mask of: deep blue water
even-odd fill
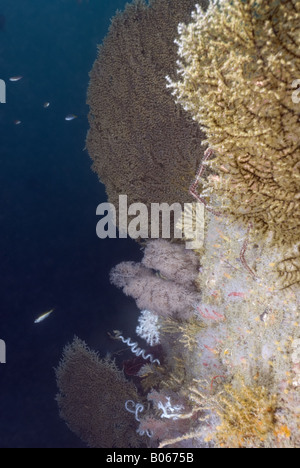
[[[125,0],[0,0],[0,78],[7,83],[7,104],[0,104],[0,191],[1,197],[0,220],[0,339],[5,340],[7,348],[7,363],[0,365],[0,447],[82,447],[81,443],[68,429],[59,417],[55,400],[56,388],[54,368],[58,363],[64,345],[77,335],[103,355],[114,348],[106,332],[118,328],[128,335],[135,329],[137,313],[134,303],[109,284],[108,275],[112,266],[123,260],[134,260],[141,257],[139,246],[130,240],[99,240],[96,236],[96,206],[106,199],[104,188],[91,170],[91,160],[83,148],[88,127],[86,97],[90,70],[96,57],[97,47],[107,32],[111,16],[125,5]],[[34,325],[34,318],[53,307],[55,311],[48,319],[38,325]],[[72,112],[79,117],[71,122],[66,122],[63,117]],[[22,74],[22,81],[12,83],[8,78]],[[47,110],[42,106],[47,100],[51,105]],[[14,120],[22,120],[21,125],[15,125]]]

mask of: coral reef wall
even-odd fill
[[[96,170],[106,186],[110,200],[115,203],[119,193],[128,193],[130,202],[186,202],[192,196],[205,206],[204,246],[191,253],[184,244],[158,239],[145,242],[143,259],[140,263],[122,262],[112,270],[110,277],[112,283],[134,299],[141,310],[136,331],[138,342],[115,329],[113,337],[134,358],[124,361],[124,373],[136,383],[128,382],[112,361],[100,360],[77,339],[65,352],[63,361],[57,372],[61,414],[73,430],[91,446],[137,446],[141,443],[151,447],[285,448],[300,447],[300,308],[299,103],[292,101],[293,81],[300,78],[300,0],[213,0],[206,11],[197,5],[192,17],[190,1],[155,0],[147,4],[139,0],[127,6],[125,12],[116,16],[92,72],[89,94],[91,128],[87,143]],[[101,428],[95,408],[99,403],[98,394],[106,395],[107,426]],[[206,131],[208,148],[204,155],[200,147],[202,131]],[[121,433],[110,415],[122,415]],[[173,38],[179,49],[179,60],[176,65]],[[179,22],[179,37],[175,34]]]
[[[268,248],[264,244],[250,242],[248,230],[224,218],[207,212],[204,249],[199,258],[200,265],[197,281],[185,285],[185,298],[178,300],[171,287],[164,289],[170,280],[159,273],[155,285],[150,271],[140,264],[122,263],[112,271],[112,281],[136,299],[138,306],[146,306],[157,315],[156,327],[159,331],[159,342],[163,352],[163,360],[158,364],[146,362],[137,374],[152,406],[141,417],[139,429],[152,434],[151,443],[158,441],[160,447],[241,447],[254,448],[300,447],[299,414],[300,397],[299,388],[300,369],[299,364],[300,332],[299,328],[300,292],[296,290],[276,288],[276,277],[271,267],[281,255],[280,249]],[[172,284],[182,288],[183,277],[177,285],[176,278],[182,264],[177,260],[179,246],[159,240],[147,245],[142,263],[153,266],[152,259],[156,258],[155,269],[165,271],[166,258],[161,262],[162,245],[155,246],[155,242],[168,244],[164,248],[173,264]],[[142,290],[148,299],[147,303],[140,304],[140,297],[133,294],[136,287],[127,289],[132,281],[139,281],[142,276],[144,281]],[[182,247],[181,254],[186,256],[185,264],[190,266],[190,277],[194,277],[196,262],[192,268],[190,253]],[[192,302],[187,302],[191,289],[195,287]],[[148,336],[144,331],[148,328],[144,318],[142,337]],[[171,302],[170,294],[176,305]]]

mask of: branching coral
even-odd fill
[[[198,340],[197,338],[200,332],[202,332],[206,325],[195,315],[190,318],[190,319],[182,321],[174,319],[170,317],[162,321],[161,327],[162,333],[166,334],[167,333],[175,334],[179,334],[178,340],[191,352],[195,350],[198,345]]]
[[[186,445],[188,440],[191,444],[196,436],[196,432],[192,433],[193,426],[197,427],[197,419],[195,416],[199,411],[198,407],[194,412],[186,398],[181,395],[163,391],[159,392],[153,391],[148,394],[148,400],[152,402],[154,414],[147,416],[141,420],[140,430],[145,431],[151,431],[153,438],[161,441],[158,447],[162,448],[166,446],[180,447],[183,441],[185,447],[194,445]]]
[[[141,446],[142,440],[136,433],[136,425],[133,416],[125,410],[124,403],[127,399],[137,400],[137,393],[133,384],[125,379],[123,374],[116,366],[114,362],[108,359],[100,359],[97,353],[89,350],[85,343],[76,337],[73,342],[64,349],[63,357],[59,366],[56,370],[57,382],[60,392],[57,398],[61,416],[78,436],[92,448],[115,448],[137,447]]]
[[[162,276],[167,279],[175,282],[190,289],[198,277],[199,271],[199,260],[197,255],[192,251],[185,249],[184,245],[171,243],[161,239],[162,240],[149,241],[145,249],[142,264],[148,268],[159,271]]]
[[[170,244],[169,242],[159,239],[146,244],[144,259],[141,264],[130,262],[124,262],[116,266],[112,271],[110,276],[112,284],[122,288],[125,294],[133,297],[140,309],[146,309],[160,316],[179,315],[188,317],[193,310],[194,303],[200,298],[195,283],[198,274],[199,262],[196,255],[191,251],[185,250],[183,245]],[[153,269],[157,270],[155,274]]]
[[[136,334],[145,340],[151,347],[160,344],[160,334],[159,332],[160,326],[158,322],[158,316],[147,310],[143,310],[140,315],[138,320],[139,324],[136,329]]]
[[[249,387],[240,379],[236,388],[231,384],[224,385],[224,393],[218,397],[220,403],[223,407],[222,411],[218,410],[219,415],[221,419],[221,424],[217,429],[216,436],[221,446],[233,448],[258,448],[270,438],[274,436],[276,401],[276,396],[267,394],[269,393],[265,388],[257,386]]]
[[[147,269],[144,276],[132,276],[123,289],[124,293],[134,298],[139,309],[146,309],[150,310],[156,314],[163,316],[183,314],[187,316],[192,312],[194,303],[197,299],[198,293],[189,291],[181,285],[171,281],[166,280],[153,274],[149,276]],[[111,282],[115,285],[115,277],[119,277],[121,270],[125,268],[128,270],[129,265],[122,263],[112,270],[111,275]]]
[[[178,22],[187,20],[194,6],[194,0],[151,0],[148,5],[144,0],[137,0],[126,6],[125,11],[117,14],[113,20],[108,34],[99,50],[99,55],[93,67],[88,95],[90,130],[87,139],[87,148],[94,161],[93,167],[106,187],[109,201],[117,207],[119,194],[127,194],[129,205],[135,202],[147,204],[164,202],[170,204],[192,201],[186,189],[202,157],[203,152],[201,146],[203,135],[198,126],[173,100],[165,87],[165,74],[175,76],[176,62],[176,48],[174,41]],[[208,3],[204,0],[203,5]]]
[[[286,448],[295,447],[300,448],[300,393],[295,382],[283,385],[283,389],[276,414],[277,424],[274,434],[275,438],[275,446]]]
[[[271,233],[276,243],[291,246],[300,241],[300,146],[299,104],[293,99],[293,81],[300,77],[300,0],[271,1],[257,0],[213,0],[206,14],[199,6],[192,17],[191,23],[187,25],[181,24],[179,28],[180,38],[178,42],[180,59],[179,66],[180,81],[168,83],[178,101],[189,111],[207,133],[207,141],[216,154],[210,164],[216,175],[203,182],[202,198],[210,198],[222,212],[244,221],[247,227],[251,221],[255,231],[261,234]],[[292,280],[299,282],[299,265],[292,264],[297,271]]]

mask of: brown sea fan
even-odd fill
[[[72,431],[77,435],[91,448],[120,448],[137,447],[141,445],[141,441],[136,432],[136,427],[134,416],[125,410],[125,403],[127,399],[137,401],[137,393],[134,385],[126,380],[123,374],[111,359],[101,359],[96,352],[90,350],[83,341],[75,337],[72,343],[65,347],[62,359],[56,371],[57,383],[59,390],[57,398],[61,416],[66,422]]]
[[[126,5],[125,11],[117,14],[113,20],[108,34],[100,48],[98,56],[90,75],[90,83],[88,95],[90,129],[87,138],[87,149],[94,162],[93,168],[105,185],[109,200],[117,208],[120,194],[128,195],[128,205],[135,202],[143,203],[149,207],[151,203],[181,203],[193,201],[188,192],[189,184],[203,155],[201,144],[203,135],[198,126],[180,106],[176,105],[166,88],[165,75],[176,76],[176,47],[174,43],[178,22],[187,20],[194,6],[194,0],[152,0],[149,4],[142,0],[138,0]]]

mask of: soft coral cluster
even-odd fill
[[[147,243],[144,253],[144,258],[141,264],[130,262],[124,262],[116,266],[112,271],[110,276],[112,284],[122,288],[125,294],[133,297],[141,310],[145,309],[160,316],[176,315],[188,317],[192,315],[194,305],[199,299],[199,293],[195,284],[199,271],[199,260],[194,252],[190,251],[186,251],[183,245],[171,244],[167,241],[159,239]]]

